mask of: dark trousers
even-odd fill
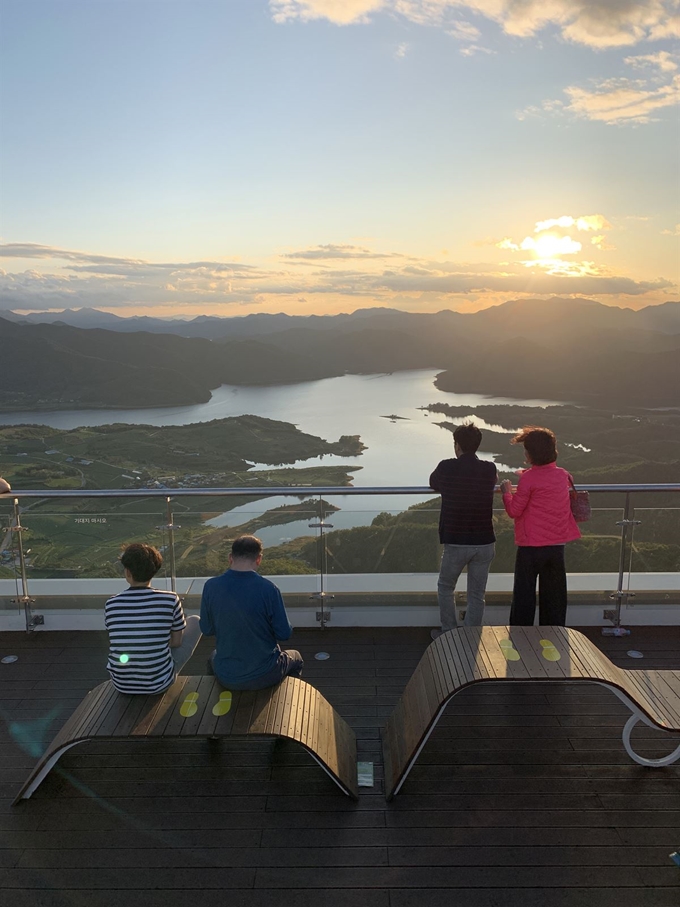
[[[278,684],[287,676],[300,677],[305,663],[297,650],[281,650],[276,663],[270,671],[244,684],[236,684],[228,682],[216,675],[221,684],[228,690],[258,690],[272,687]],[[211,666],[214,664],[215,650],[210,657]]]
[[[566,621],[567,601],[567,586],[565,564],[565,545],[535,547],[521,546],[517,548],[514,578],[513,596],[510,617],[510,624],[516,626],[530,626],[534,624],[536,605],[536,583],[538,578],[539,592],[539,624],[543,626],[564,626]]]

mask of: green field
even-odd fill
[[[341,486],[350,484],[357,466],[322,466],[291,467],[284,464],[327,454],[357,456],[364,449],[359,437],[344,437],[333,443],[301,432],[292,424],[251,416],[245,416],[186,426],[155,427],[123,424],[65,431],[39,426],[11,426],[0,429],[0,463],[13,489],[166,489],[170,496],[175,488],[196,488],[196,496],[174,500],[173,523],[182,525],[174,531],[178,570],[208,572],[223,568],[230,540],[244,532],[253,532],[262,526],[294,521],[318,505],[298,502],[274,510],[268,520],[251,520],[240,527],[216,530],[204,523],[210,517],[261,498],[244,495],[217,499],[200,495],[200,487]],[[164,498],[150,497],[22,501],[23,546],[27,549],[30,577],[101,577],[121,575],[117,559],[122,546],[133,541],[145,541],[168,550],[168,520]],[[0,501],[0,577],[14,577],[16,557],[12,535],[4,531],[11,519],[11,500]],[[255,462],[269,464],[272,468],[249,472]]]

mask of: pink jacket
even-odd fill
[[[533,547],[559,545],[580,538],[581,534],[571,512],[570,497],[570,473],[552,463],[540,466],[533,466],[522,473],[515,493],[502,495],[506,513],[515,520],[515,545]]]

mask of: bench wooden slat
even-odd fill
[[[195,736],[211,700],[211,695],[215,687],[220,687],[214,676],[204,676],[200,680],[196,690],[199,697],[197,701],[198,709],[194,715],[185,719],[180,731],[180,736]]]
[[[430,645],[426,651],[426,657],[427,657],[435,686],[438,700],[440,701],[447,696],[447,690],[441,672],[441,668],[439,662],[438,653],[433,645]]]
[[[196,736],[203,736],[212,737],[220,716],[212,711],[217,705],[220,700],[220,696],[223,690],[216,678],[213,678],[213,685],[206,698],[205,707],[201,715],[196,732]],[[233,693],[230,707],[233,708]]]
[[[492,646],[496,644],[504,658],[503,648],[500,642],[505,641],[512,642],[512,627],[494,627],[484,628],[484,636],[488,641],[487,645]],[[506,676],[510,679],[527,679],[530,675],[529,671],[521,658],[518,660],[506,660],[507,668],[507,672]]]
[[[474,633],[478,640],[477,644],[483,648],[486,662],[489,670],[489,677],[492,679],[500,679],[504,678],[506,674],[507,664],[503,654],[497,646],[487,646],[483,633],[483,628],[480,627],[476,628],[471,628],[466,632]]]
[[[144,713],[145,707],[154,708],[157,700],[157,696],[136,696],[130,698],[132,700],[118,722],[113,732],[113,736],[121,736],[125,737],[133,735],[133,730],[137,722]]]
[[[530,650],[537,661],[541,664],[541,668],[545,673],[546,678],[550,678],[564,680],[569,679],[570,674],[570,670],[568,666],[562,664],[562,658],[558,661],[553,661],[547,660],[544,656],[544,649],[540,642],[540,635],[534,632],[534,628],[522,627],[513,627],[511,631],[522,631],[516,635],[523,637],[526,641],[526,648]]]
[[[600,650],[581,633],[567,628],[539,626],[535,627],[500,627],[460,628],[443,633],[427,648],[382,732],[386,792],[389,800],[397,793],[447,702],[456,693],[473,683],[486,683],[494,681],[596,682],[607,686],[632,709],[634,722],[645,716],[658,728],[680,733],[680,671],[658,671],[624,670],[612,664]],[[630,736],[630,721],[624,736],[624,744],[631,757],[644,764],[650,764],[631,749]],[[501,643],[508,639],[520,658],[507,659]],[[662,765],[680,757],[680,747],[676,752],[655,764]],[[556,651],[559,658],[549,658]]]
[[[179,675],[169,689],[162,696],[155,717],[154,721],[147,731],[147,736],[157,737],[163,735],[167,726],[173,715],[176,703],[179,698],[183,702],[182,694],[189,678],[189,676]]]
[[[272,698],[267,689],[258,692],[253,710],[253,716],[250,728],[250,733],[257,734],[265,734],[268,724],[268,718],[272,702]]]
[[[453,635],[448,644],[458,652],[460,657],[468,665],[467,678],[475,681],[495,676],[495,671],[489,673],[488,668],[489,658],[486,653],[487,641],[480,632],[470,645],[467,631],[463,630]]]
[[[103,695],[97,703],[96,708],[93,708],[88,712],[86,720],[77,731],[79,737],[83,733],[92,734],[100,725],[104,720],[112,708],[117,696],[116,691],[111,683],[102,683],[96,688],[102,690]]]
[[[17,795],[14,805],[32,794],[66,750],[84,740],[96,738],[112,739],[154,737],[201,737],[258,735],[284,737],[298,742],[308,750],[347,795],[358,798],[356,739],[353,731],[315,688],[298,678],[287,678],[278,686],[259,691],[234,691],[231,695],[231,709],[225,714],[213,714],[223,690],[216,677],[178,677],[166,692],[152,696],[119,694],[108,681],[89,692],[54,739]],[[192,693],[196,693],[194,714],[187,716],[186,699]]]
[[[237,715],[240,705],[241,698],[244,694],[240,691],[233,691],[230,711],[216,717],[216,721],[212,731],[212,736],[219,736],[234,734],[234,727]]]
[[[238,735],[247,733],[250,727],[252,720],[253,709],[257,693],[254,691],[240,691],[237,705],[235,709],[232,727],[232,734]],[[280,692],[278,698],[282,698]]]

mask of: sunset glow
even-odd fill
[[[20,311],[89,307],[124,313],[246,314],[265,310],[307,314],[381,306],[417,311],[472,311],[522,296],[580,295],[633,309],[678,298],[676,105],[679,65],[667,6],[636,0],[599,18],[588,5],[562,0],[550,6],[449,0],[237,0],[215,4],[102,1],[84,6],[77,0],[9,0],[3,6],[1,76],[5,85],[2,144],[3,202],[0,283],[0,307]]]

